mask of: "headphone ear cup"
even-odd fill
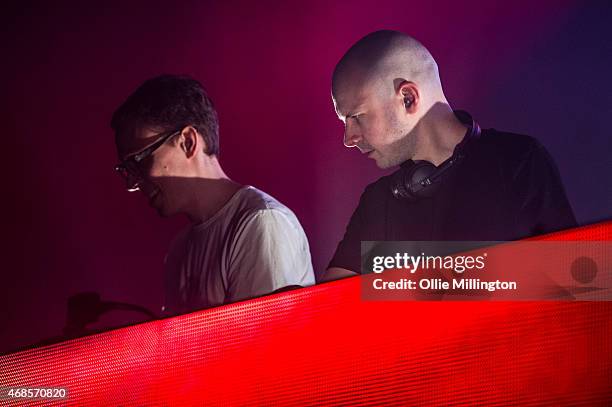
[[[430,181],[430,178],[438,171],[438,167],[427,161],[422,161],[415,165],[412,170],[409,179],[411,187],[411,193],[420,199],[433,197],[438,188],[439,183],[421,183],[425,180]]]
[[[396,199],[410,202],[414,202],[417,198],[412,194],[410,189],[410,185],[406,176],[409,170],[402,168],[393,176],[391,183],[391,193]]]
[[[394,196],[398,199],[413,202],[423,198],[428,198],[434,195],[436,189],[435,185],[426,184],[422,185],[420,182],[435,173],[437,169],[435,165],[427,161],[420,161],[411,165],[407,168],[403,167],[395,175],[392,180],[391,191]]]

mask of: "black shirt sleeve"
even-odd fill
[[[361,273],[361,257],[360,259],[362,234],[366,227],[366,214],[367,196],[369,192],[369,187],[362,194],[358,205],[351,217],[346,229],[344,236],[338,245],[334,255],[327,268],[338,267],[350,270],[357,273]]]
[[[521,207],[517,215],[519,219],[530,219],[532,223],[531,235],[538,235],[576,227],[577,223],[563,187],[558,169],[553,159],[543,146],[534,138],[532,145],[515,174],[514,179],[515,190],[521,200]]]

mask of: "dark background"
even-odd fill
[[[128,194],[112,168],[116,161],[113,138],[108,124],[113,111],[143,80],[162,73],[189,74],[204,83],[219,110],[221,130],[221,162],[231,178],[267,191],[295,211],[308,234],[316,273],[323,271],[365,186],[383,174],[373,162],[342,146],[342,124],[335,116],[330,97],[330,77],[335,64],[350,45],[369,32],[382,28],[402,30],[423,42],[437,59],[447,97],[454,107],[469,110],[482,126],[534,135],[550,150],[558,165],[580,225],[612,218],[612,140],[610,136],[612,51],[611,9],[605,2],[531,1],[494,4],[498,2],[422,2],[382,0],[339,2],[177,2],[172,7],[134,1],[97,5],[65,2],[4,4],[1,63],[3,258],[0,297],[0,353],[60,334],[65,321],[65,301],[69,295],[86,290],[99,292],[105,299],[140,304],[158,312],[162,302],[162,263],[168,243],[186,219],[159,219],[140,194]],[[138,314],[118,313],[103,320],[100,326],[127,323],[141,318]]]

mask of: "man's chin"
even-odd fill
[[[381,169],[387,169],[395,167],[403,163],[405,160],[396,157],[392,158],[384,157],[380,156],[375,159],[375,160],[377,167]]]
[[[160,217],[165,218],[169,217],[171,215],[167,210],[160,202],[159,202],[154,201],[150,202],[150,207],[155,210]]]
[[[171,215],[169,214],[161,209],[162,208],[156,208],[156,210],[159,216],[163,218],[167,218]]]
[[[165,207],[161,206],[157,206],[153,208],[157,211],[157,212],[160,217],[165,218],[171,217],[174,213],[167,210]]]
[[[160,217],[164,217],[165,218],[170,216],[164,204],[161,194],[158,193],[153,196],[149,198],[149,206],[155,210],[157,210],[156,211]]]
[[[377,159],[376,162],[377,167],[381,169],[388,169],[398,164],[392,163],[382,158],[381,159]]]

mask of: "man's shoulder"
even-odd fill
[[[360,205],[374,206],[377,207],[383,204],[387,194],[391,194],[391,190],[392,180],[394,176],[401,169],[398,169],[392,173],[379,178],[375,181],[368,184],[364,189],[360,198]]]
[[[288,229],[302,230],[298,219],[292,211],[269,194],[251,186],[244,186],[238,190],[222,208],[211,218],[202,223],[188,226],[177,235],[171,244],[171,248],[179,249],[186,246],[188,241],[210,242],[211,240],[229,242],[241,240],[253,233],[264,231]]]
[[[279,215],[293,223],[300,224],[296,216],[288,207],[272,196],[263,191],[251,186],[246,186],[236,193],[241,195],[238,195],[234,207],[233,215],[237,223],[244,224],[260,221],[272,218],[279,219]]]
[[[502,157],[521,157],[532,152],[535,149],[543,148],[541,144],[535,137],[527,135],[501,131],[494,129],[484,129],[481,136],[476,144],[482,151],[495,154]]]
[[[275,198],[263,191],[251,186],[246,186],[237,192],[238,195],[235,203],[236,209],[240,212],[247,212],[258,213],[262,211],[266,212],[269,211],[280,211],[282,212],[287,211],[291,212],[287,207]]]

